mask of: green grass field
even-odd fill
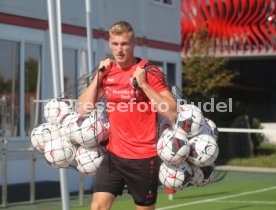
[[[168,196],[160,187],[160,191],[156,208],[158,210],[164,210],[168,209],[177,210],[203,210],[207,209],[216,210],[276,210],[276,173],[245,172],[223,171],[216,171],[214,182],[204,187],[189,187],[176,193],[173,200],[168,200]],[[10,204],[7,208],[0,208],[0,209],[17,210],[62,210],[62,203],[59,197],[55,199],[36,200],[35,204],[19,203]],[[118,197],[111,210],[131,210],[135,209],[132,199],[126,192],[123,196]],[[84,201],[85,205],[82,207],[79,206],[78,196],[70,196],[70,210],[90,210],[91,195],[87,193],[84,197]]]
[[[214,183],[204,187],[190,187],[176,193],[173,200],[168,200],[168,196],[161,188],[159,194],[158,201],[156,206],[158,210],[172,209],[177,210],[183,209],[196,210],[208,209],[217,210],[230,210],[234,209],[249,210],[260,210],[258,209],[272,210],[276,210],[276,174],[270,173],[240,172],[235,172],[217,171],[215,176]],[[124,195],[116,200],[113,206],[112,210],[126,210],[135,209],[132,200],[129,195]],[[89,200],[86,207],[74,207],[73,204],[71,210],[89,210]]]

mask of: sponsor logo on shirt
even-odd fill
[[[128,99],[132,98],[134,94],[134,90],[119,90],[113,89],[109,87],[106,87],[105,90],[105,94],[106,98],[110,98],[112,96],[110,95],[115,95],[120,96],[121,99]]]
[[[109,98],[111,96],[112,92],[111,88],[110,87],[106,87],[105,90],[105,94],[106,98]]]

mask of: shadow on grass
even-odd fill
[[[214,183],[222,181],[226,176],[228,172],[226,171],[216,171],[215,176],[213,182],[216,182]]]

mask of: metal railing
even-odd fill
[[[7,141],[5,132],[6,122],[5,114],[6,112],[6,97],[4,96],[3,95],[0,102],[1,102],[1,124],[2,125],[1,132],[1,141],[3,146],[2,147],[2,206],[5,207],[7,206],[7,170],[4,169],[7,169],[7,154],[6,156]]]
[[[35,164],[37,158],[36,154],[42,156],[36,152],[29,142],[30,142],[28,137],[20,142],[25,145],[19,148],[18,146],[14,147],[13,143],[19,144],[17,141],[8,141],[12,137],[8,137],[6,131],[7,127],[6,116],[6,109],[7,101],[5,95],[0,99],[1,111],[1,117],[0,140],[0,150],[2,154],[2,192],[2,203],[0,206],[4,208],[8,206],[8,157],[12,154],[11,156],[16,159],[16,155],[22,155],[17,159],[23,160],[22,159],[21,156],[27,153],[28,153],[30,161],[30,188],[29,199],[28,203],[33,204],[35,203],[35,196],[36,192],[35,185],[36,183]],[[80,174],[79,195],[79,205],[82,206],[84,205],[84,176]],[[30,104],[33,105],[33,103]]]
[[[3,97],[0,99],[1,109],[1,126],[2,126],[1,130],[1,134],[0,139],[1,137],[2,151],[2,199],[2,203],[1,207],[6,207],[8,203],[7,194],[8,196],[8,175],[7,171],[8,161],[8,153],[13,152],[30,152],[31,162],[30,160],[31,170],[30,193],[30,203],[34,204],[35,196],[35,157],[33,148],[21,148],[10,150],[8,148],[8,139],[6,135],[6,109],[7,101],[5,96],[1,96]]]

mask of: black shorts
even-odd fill
[[[94,192],[110,192],[115,196],[122,195],[124,187],[126,186],[129,194],[131,194],[133,198],[136,205],[145,206],[149,206],[155,204],[157,199],[158,181],[159,170],[161,161],[158,156],[142,159],[129,159],[121,158],[109,152],[108,151],[105,155],[100,167],[97,172],[95,183],[93,188]]]

